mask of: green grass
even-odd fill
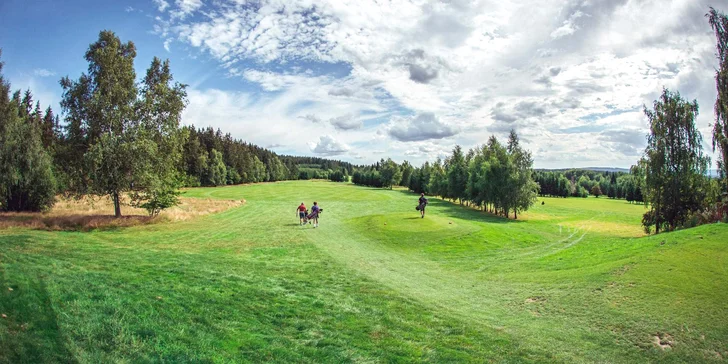
[[[404,192],[355,187],[349,184],[303,181],[187,190],[191,197],[247,200],[244,206],[191,221],[85,233],[36,231],[16,228],[0,231],[0,312],[8,316],[0,321],[0,362],[413,362],[696,362],[718,360],[728,356],[728,226],[719,224],[644,238],[639,223],[644,207],[606,199],[545,199],[517,221],[498,218],[433,198],[423,220],[415,209],[417,196]],[[316,199],[324,209],[319,229],[298,226],[295,208],[303,200],[308,206]],[[672,348],[660,349],[653,342],[656,335],[672,342]]]

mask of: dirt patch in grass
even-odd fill
[[[525,303],[530,304],[530,303],[545,302],[546,300],[546,298],[538,296],[534,296],[536,297],[530,297],[525,300]]]
[[[674,345],[674,342],[670,334],[664,333],[657,333],[653,338],[653,344],[663,350],[670,349],[672,349]]]
[[[0,212],[0,229],[15,227],[22,227],[41,230],[62,231],[88,231],[98,229],[111,229],[173,221],[182,221],[223,211],[243,205],[246,200],[229,200],[186,198],[182,197],[178,206],[165,210],[158,217],[150,217],[144,209],[127,206],[122,207],[122,217],[116,219],[113,215],[113,204],[108,197],[100,198],[85,197],[81,199],[75,199],[59,198],[52,210],[44,213],[17,212]]]

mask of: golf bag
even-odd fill
[[[323,209],[319,209],[318,212],[312,212],[309,214],[307,210],[307,214],[304,220],[304,222],[308,222],[308,220],[310,220],[316,217],[318,217],[319,214],[323,212]]]

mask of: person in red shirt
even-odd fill
[[[304,203],[302,202],[297,208],[296,210],[298,213],[300,225],[304,225],[307,214],[307,209]]]

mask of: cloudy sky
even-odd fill
[[[456,143],[468,148],[484,143],[491,134],[501,137],[514,128],[534,155],[536,168],[600,166],[628,167],[638,159],[644,147],[647,126],[641,105],[650,105],[664,87],[680,91],[684,97],[698,100],[701,112],[697,123],[709,148],[715,89],[713,76],[715,67],[714,39],[704,15],[710,5],[728,10],[725,0],[511,0],[388,1],[238,0],[41,1],[2,0],[0,4],[0,39],[6,74],[15,88],[31,88],[44,104],[57,105],[60,95],[59,78],[66,75],[76,78],[87,68],[82,55],[101,29],[113,29],[124,41],[133,40],[138,48],[137,72],[141,75],[154,55],[170,59],[176,79],[189,85],[189,101],[183,123],[219,128],[240,138],[284,154],[323,156],[367,164],[384,157],[420,163],[448,153]]]

